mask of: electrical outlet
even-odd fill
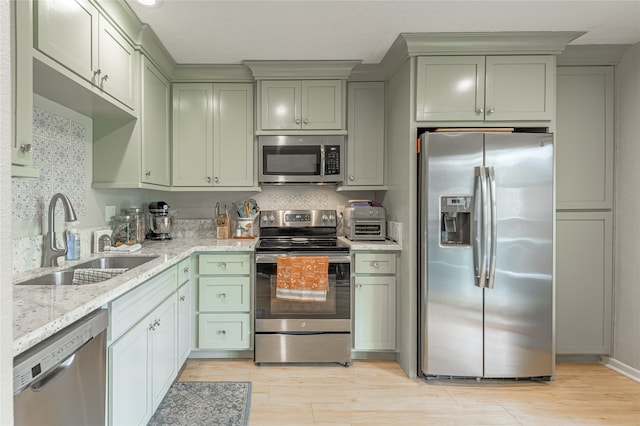
[[[106,206],[105,207],[105,222],[109,222],[113,219],[111,218],[116,215],[116,206],[114,205],[108,205]]]
[[[392,221],[388,221],[387,224],[387,238],[388,238],[399,243],[400,244],[402,244],[402,223]]]

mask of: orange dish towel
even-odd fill
[[[276,298],[279,299],[308,302],[326,302],[326,298],[328,289],[328,256],[288,256],[282,255],[277,258]]]

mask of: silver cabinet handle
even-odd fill
[[[215,184],[219,183],[219,178],[218,177],[214,177],[214,183],[217,183]]]
[[[378,268],[379,266],[379,262],[372,262],[371,265],[374,268]]]
[[[295,122],[295,124],[300,124],[300,119],[296,119]]]
[[[226,265],[227,266],[225,262],[223,262],[219,263],[219,264],[222,269],[226,269]]]
[[[354,181],[355,179],[356,178],[352,175],[350,175],[349,178],[350,181]]]
[[[357,284],[356,287],[358,288],[362,288],[363,285],[361,284]]]
[[[184,302],[186,299],[187,298],[183,295],[184,296],[180,296],[179,300]]]
[[[189,273],[189,267],[185,267],[183,270],[183,272],[186,273],[184,274]]]
[[[206,178],[206,182],[209,183],[211,183],[211,177],[207,176]]]
[[[106,82],[108,79],[108,75],[106,74],[102,77],[101,78],[102,83]]]
[[[225,299],[226,297],[226,293],[220,293],[219,295],[218,293],[218,298]]]
[[[488,113],[495,113],[495,108],[490,108],[488,111]]]
[[[151,176],[151,171],[149,170],[148,169],[145,173],[146,176],[149,177]]]
[[[94,71],[94,77],[99,76],[101,73],[101,69],[98,69]]]
[[[20,147],[20,151],[26,153],[27,153],[31,152],[32,148],[32,145],[30,144],[21,144]]]
[[[480,107],[476,109],[476,113],[480,114],[484,113],[484,109],[481,107]]]
[[[218,330],[218,334],[221,335],[226,335],[226,330]]]
[[[304,119],[303,123],[304,121],[304,124],[308,124],[309,120],[308,122],[308,119]]]

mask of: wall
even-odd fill
[[[616,193],[615,224],[614,315],[614,344],[613,359],[636,370],[635,375],[640,374],[640,278],[640,223],[638,219],[640,208],[640,199],[637,195],[640,180],[640,116],[640,42],[629,48],[624,54],[617,70],[616,105]]]
[[[0,227],[4,230],[10,229],[11,219],[10,201],[11,197],[10,177],[11,163],[11,138],[12,126],[11,111],[12,107],[11,86],[11,71],[10,2],[2,0],[0,4]],[[12,350],[13,342],[12,323],[12,299],[11,272],[12,263],[10,245],[11,236],[10,232],[0,232],[0,425],[13,425]]]

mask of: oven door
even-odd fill
[[[328,289],[325,301],[305,301],[285,300],[276,298],[277,254],[258,253],[256,259],[255,306],[256,332],[308,332],[349,331],[351,314],[350,256],[346,254],[329,254],[328,275]],[[309,253],[300,253],[300,255],[309,256]],[[295,253],[286,253],[291,257]]]

